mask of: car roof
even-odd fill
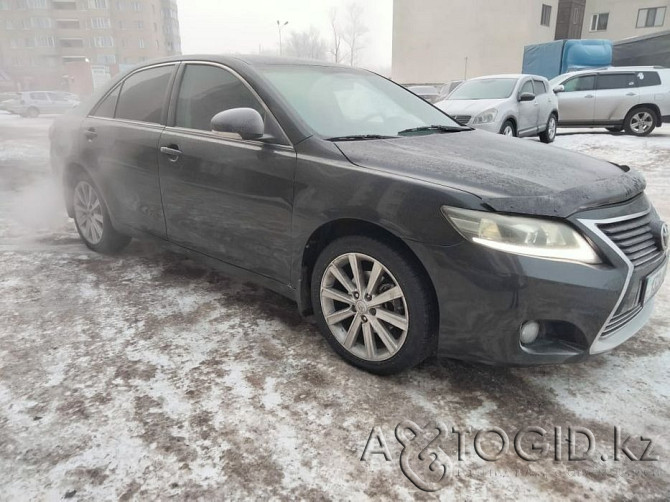
[[[519,79],[528,77],[529,78],[544,79],[546,78],[538,75],[528,74],[498,74],[494,75],[489,75],[477,77],[468,80],[492,79],[490,78],[510,78]]]
[[[236,54],[232,55],[224,54],[189,54],[169,57],[148,61],[136,66],[138,68],[166,62],[197,61],[205,61],[216,62],[230,66],[235,66],[241,63],[250,66],[283,65],[314,66],[318,66],[338,68],[352,68],[351,66],[333,63],[325,61],[295,58],[279,56],[253,55]]]
[[[626,72],[647,71],[651,71],[666,70],[666,67],[656,66],[623,66],[619,67],[613,66],[606,67],[588,68],[582,70],[578,70],[573,72],[568,72],[558,76],[568,76],[588,74],[594,73],[617,72]]]

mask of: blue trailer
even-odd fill
[[[524,50],[523,66],[522,73],[527,74],[535,74],[551,79],[561,74],[572,71],[589,68],[606,67],[612,64],[613,43],[609,40],[559,40],[551,42],[526,46]]]

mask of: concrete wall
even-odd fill
[[[582,33],[582,38],[620,40],[626,38],[646,35],[656,32],[670,29],[670,0],[588,0],[587,2]],[[664,25],[660,27],[646,28],[636,28],[639,8],[667,7]],[[590,31],[592,15],[599,13],[609,13],[608,29],[604,31]]]
[[[502,1],[480,0],[394,0],[392,78],[399,83],[438,83],[465,78],[465,58],[468,58],[467,78],[498,73],[517,73],[521,71],[524,45],[554,40],[558,0],[506,0]],[[540,25],[542,4],[552,5],[550,27]]]

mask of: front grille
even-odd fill
[[[626,255],[636,268],[640,267],[657,259],[663,255],[663,251],[652,231],[651,225],[652,221],[651,215],[648,213],[641,216],[630,218],[612,223],[600,224],[598,226],[603,233]]]
[[[642,309],[643,305],[640,303],[632,309],[626,312],[613,316],[606,325],[603,330],[601,336],[603,338],[605,338],[625,325],[635,317]]]
[[[471,120],[472,116],[468,115],[454,115],[453,118],[460,123],[465,125]]]

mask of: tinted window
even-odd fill
[[[652,86],[661,85],[661,80],[659,74],[656,72],[638,72],[637,75],[637,85],[640,87],[647,87]]]
[[[513,78],[487,78],[485,79],[476,79],[464,82],[449,96],[449,100],[495,99],[505,99],[511,96],[513,92],[518,80]]]
[[[598,76],[598,89],[602,90],[621,89],[632,88],[636,86],[635,74],[602,74]]]
[[[99,104],[96,109],[91,115],[99,117],[113,118],[115,111],[120,89],[120,86],[117,86],[114,90],[105,97]]]
[[[57,93],[48,93],[49,97],[52,101],[61,102],[67,102],[66,98],[62,95]]]
[[[544,83],[544,82],[538,80],[534,80],[533,83],[536,95],[541,95],[547,93],[547,89],[545,84]]]
[[[116,109],[116,118],[147,122],[160,123],[166,95],[173,66],[162,66],[141,71],[130,76],[124,81]]]
[[[46,101],[47,97],[46,93],[42,92],[34,92],[30,93],[30,99],[35,100]]]
[[[210,131],[211,129],[210,123],[213,116],[222,111],[240,107],[253,108],[264,116],[264,109],[249,89],[233,74],[221,68],[205,65],[187,65],[180,88],[177,106],[175,125],[179,127]]]
[[[526,82],[525,82],[522,87],[520,91],[520,95],[521,94],[527,93],[534,94],[533,84],[530,80]]]
[[[592,75],[588,76],[582,76],[573,78],[567,81],[563,84],[565,92],[588,91],[594,90],[595,84],[595,76]]]

